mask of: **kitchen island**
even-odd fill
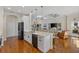
[[[51,34],[47,32],[41,32],[37,31],[34,33],[33,34],[37,35],[38,39],[37,37],[38,43],[38,49],[42,51],[43,52],[49,52],[47,51],[51,49]]]
[[[44,52],[48,52],[51,48],[52,50],[53,44],[53,38],[51,34],[52,33],[40,31],[36,31],[34,32],[26,32],[25,35],[25,40],[29,42],[29,43],[33,45],[33,47],[37,48],[41,51]]]

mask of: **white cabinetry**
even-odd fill
[[[44,51],[47,52],[48,52],[48,51],[51,47],[51,40],[50,35],[49,35],[45,37],[44,40]]]
[[[31,31],[31,27],[30,29],[31,25],[30,17],[28,16],[23,16],[22,21],[23,19],[24,25],[24,31],[28,32]]]
[[[24,36],[24,40],[25,40],[31,44],[32,44],[32,34],[30,33],[25,33]]]
[[[43,52],[48,52],[49,48],[50,50],[52,46],[51,43],[52,45],[52,38],[50,33],[37,31],[33,33],[31,32],[25,32],[24,39],[31,44],[32,44],[32,34],[36,34],[38,37],[37,41],[38,39],[38,44],[37,42],[38,46],[37,45],[38,49],[39,49]]]
[[[49,52],[47,51],[51,48],[51,44],[50,35],[43,37],[42,36],[38,36],[38,48],[43,52]]]
[[[44,42],[43,37],[39,37],[38,35],[38,47],[42,52],[44,49]]]

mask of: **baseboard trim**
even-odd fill
[[[10,36],[12,37],[7,37],[7,39],[14,38],[18,38],[18,36]]]

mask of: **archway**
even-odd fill
[[[9,37],[13,37],[18,35],[18,29],[17,31],[18,23],[17,24],[18,17],[14,15],[7,15],[6,18],[6,37],[8,38]]]

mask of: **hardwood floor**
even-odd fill
[[[30,45],[25,41],[23,40],[19,40],[16,38],[10,38],[6,41],[5,41],[4,45],[1,49],[0,47],[0,52],[5,53],[36,53],[41,52],[39,50],[35,48]]]
[[[74,45],[70,39],[62,40],[64,39],[55,39],[54,49],[52,49],[48,52],[53,53],[79,53],[79,48],[78,48]]]
[[[33,47],[33,46],[29,44],[25,41],[23,40],[19,40],[15,37],[16,38],[11,38],[7,39],[4,43],[4,46],[0,48],[0,52],[3,53],[42,53],[37,49]],[[75,53],[79,52],[79,49],[75,47],[69,39],[64,41],[59,39],[55,39],[55,42],[54,49],[49,50],[48,53],[72,53],[77,52]]]

